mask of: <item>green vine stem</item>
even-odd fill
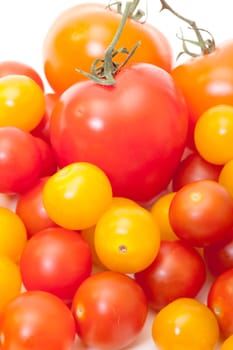
[[[204,29],[200,28],[196,25],[196,22],[185,17],[176,12],[165,0],[160,0],[162,6],[161,11],[165,10],[165,9],[169,11],[178,18],[187,23],[194,32],[197,38],[197,41],[189,40],[190,39],[185,39],[182,32],[181,31],[181,36],[177,37],[182,40],[183,46],[183,50],[185,50],[181,53],[180,53],[178,57],[182,54],[185,53],[194,57],[199,55],[188,50],[186,43],[190,43],[195,45],[199,47],[201,51],[201,54],[205,55],[210,53],[214,51],[215,49],[215,42],[213,37],[210,32]],[[202,35],[203,32],[208,34],[210,37],[210,39],[205,40]]]
[[[102,85],[110,86],[115,84],[115,79],[114,77],[119,70],[127,63],[134,53],[140,44],[140,42],[137,42],[130,52],[124,47],[117,50],[115,48],[117,44],[122,33],[128,18],[131,18],[136,10],[138,13],[137,7],[140,1],[141,0],[133,0],[131,1],[127,1],[122,16],[119,26],[110,44],[107,48],[105,52],[104,58],[97,58],[92,65],[91,69],[91,73],[86,72],[80,69],[76,69],[77,72],[82,74],[91,79],[95,82]],[[125,60],[121,64],[115,63],[113,59],[118,53],[122,53],[127,55]]]

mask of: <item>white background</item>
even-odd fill
[[[18,60],[28,64],[35,68],[43,77],[42,60],[42,48],[44,38],[49,27],[52,22],[61,11],[80,2],[90,2],[85,0],[43,0],[39,1],[33,0],[0,0],[0,61],[5,60]],[[185,16],[196,21],[197,25],[210,31],[213,35],[217,44],[227,39],[233,37],[232,12],[231,10],[232,0],[198,0],[194,1],[182,0],[167,0],[172,7]],[[159,0],[148,0],[148,22],[152,23],[165,34],[170,41],[173,48],[175,58],[181,49],[181,43],[176,37],[180,27],[182,27],[186,35],[190,35],[190,31],[187,28],[187,24],[176,18],[166,10],[160,13],[161,4]],[[150,313],[144,330],[136,343],[127,349],[142,350],[156,349],[151,338],[151,323],[154,315]],[[98,2],[108,4],[106,0],[92,0],[92,2]],[[142,8],[146,9],[146,0],[141,0]],[[75,347],[81,349],[80,345]],[[199,298],[203,298],[201,294]]]

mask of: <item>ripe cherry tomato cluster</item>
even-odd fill
[[[119,350],[133,346],[139,340],[150,313],[153,315],[149,334],[153,348],[163,350],[216,350],[219,345],[222,350],[231,350],[233,346],[233,97],[233,39],[216,47],[212,39],[204,41],[195,22],[191,22],[202,52],[181,63],[174,63],[171,46],[164,34],[155,27],[139,20],[138,0],[127,1],[125,8],[118,2],[109,5],[81,3],[61,13],[48,30],[42,51],[44,75],[52,91],[46,91],[44,81],[34,68],[22,62],[12,61],[0,62],[0,191],[1,195],[0,218],[0,350],[69,350],[83,347],[101,350]],[[175,12],[165,1],[161,0],[162,7],[189,23],[186,19]],[[186,41],[183,37],[183,48],[188,53]]]

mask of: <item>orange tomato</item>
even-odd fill
[[[224,340],[224,341],[221,346],[219,350],[232,350],[233,348],[233,335],[230,336]]]
[[[219,339],[219,329],[217,321],[212,311],[205,305],[199,301],[191,298],[179,298],[169,304],[156,314],[152,326],[152,336],[155,343],[159,350],[213,350],[218,343]]]
[[[218,182],[226,188],[233,198],[233,180],[232,182],[233,176],[233,159],[232,159],[225,163],[225,164],[222,168],[220,173],[219,175]]]
[[[83,3],[72,7],[61,13],[54,21],[50,27],[45,37],[43,51],[44,71],[47,79],[54,91],[62,92],[70,86],[81,80],[86,80],[86,77],[76,72],[76,68],[89,72],[94,61],[103,57],[117,30],[122,16],[109,8],[102,4]],[[130,51],[139,40],[141,44],[129,61],[131,62],[144,62],[151,63],[170,71],[172,64],[172,51],[169,43],[166,37],[156,28],[147,24],[141,24],[129,18],[118,43],[116,49],[125,47]],[[116,61],[122,62],[125,57],[121,54],[116,57]]]

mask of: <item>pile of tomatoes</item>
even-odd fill
[[[201,54],[175,63],[170,43],[161,31],[139,18],[138,1],[132,0],[124,7],[118,3],[111,5],[81,3],[63,12],[54,20],[45,37],[42,51],[44,75],[52,90],[46,92],[44,80],[33,67],[22,62],[12,61],[0,61],[0,191],[1,195],[0,218],[0,350],[66,350],[86,348],[102,350],[117,350],[134,347],[147,323],[149,313],[153,315],[149,333],[154,349],[173,350],[230,350],[233,346],[233,132],[233,39],[216,47],[213,40],[201,41]],[[165,1],[160,1],[164,8],[170,7]],[[120,27],[121,33],[115,40]]]

